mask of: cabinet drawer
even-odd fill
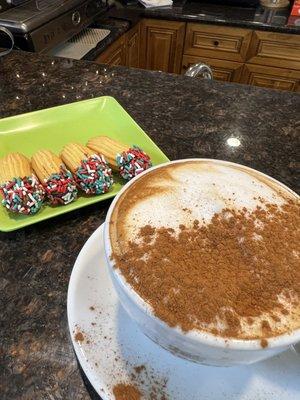
[[[246,58],[246,56],[251,39],[252,31],[244,29],[202,24],[190,23],[187,26],[184,54],[188,55],[201,56],[236,61],[243,62]]]
[[[250,85],[260,86],[275,89],[294,91],[298,92],[300,89],[299,83],[300,81],[300,72],[298,71],[280,68],[265,66],[255,65],[246,63],[248,64],[245,64],[241,80],[242,83],[246,83]]]
[[[264,65],[268,65],[278,67],[284,67],[294,69],[300,69],[300,35],[283,34],[268,32],[254,31],[248,55],[248,62]]]
[[[198,62],[203,62],[209,66],[210,66],[213,72],[213,78],[217,80],[229,82],[239,82],[244,64],[235,62],[223,60],[212,59],[204,57],[188,56],[184,55],[182,65],[182,73],[185,73],[188,68],[192,65]]]

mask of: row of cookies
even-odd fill
[[[111,187],[113,183],[112,169],[119,173],[126,181],[152,166],[149,156],[136,146],[129,147],[122,143],[105,136],[99,136],[88,141],[87,146],[77,143],[70,143],[65,146],[59,156],[48,150],[40,150],[32,156],[31,162],[21,153],[11,153],[0,159],[0,193],[3,206],[9,211],[28,215],[38,212],[45,200],[51,205],[68,204],[77,198],[78,190],[90,195],[106,193]]]

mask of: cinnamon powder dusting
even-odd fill
[[[113,393],[115,397],[115,400],[141,400],[141,393],[134,385],[121,383],[116,385],[113,388]]]
[[[78,342],[83,342],[84,340],[84,336],[82,332],[78,331],[77,331],[74,337],[76,338],[74,339]]]
[[[139,241],[129,243],[126,251],[121,255],[114,254],[115,267],[119,268],[127,281],[152,307],[154,314],[172,327],[180,326],[184,332],[194,329],[206,330],[224,337],[234,337],[253,338],[250,334],[242,331],[242,320],[252,329],[255,318],[261,318],[260,333],[256,338],[268,337],[282,333],[279,329],[288,330],[289,326],[280,325],[280,315],[290,315],[291,310],[288,305],[297,306],[300,311],[300,275],[299,254],[300,232],[299,228],[300,216],[298,203],[289,201],[281,207],[274,204],[265,204],[249,212],[245,207],[241,210],[225,209],[214,215],[209,224],[195,221],[192,227],[180,226],[177,232],[168,228],[157,228],[147,225],[140,230]],[[265,315],[270,316],[267,321]]]
[[[260,343],[262,348],[266,348],[268,345],[268,341],[264,338],[262,339],[261,339]]]

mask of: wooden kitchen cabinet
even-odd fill
[[[135,68],[139,68],[140,64],[139,59],[140,61],[140,24],[138,24],[130,30],[126,35],[126,66]]]
[[[198,62],[204,62],[212,68],[214,79],[229,82],[236,82],[276,89],[294,91],[300,91],[300,35],[276,33],[224,26],[195,23],[149,19],[144,19],[121,37],[97,58],[96,62],[112,65],[125,65],[131,67],[175,73],[185,73],[188,67]]]
[[[214,79],[226,81],[230,81],[276,89],[294,91],[299,91],[300,57],[300,36],[296,35],[257,31],[244,29],[193,23],[188,23],[187,27],[182,66],[182,73],[186,70],[188,66],[201,61],[208,64],[213,70]]]
[[[187,26],[184,50],[184,54],[187,55],[212,58],[226,60],[241,62],[245,61],[249,46],[252,34],[252,31],[248,29],[235,28],[224,26],[210,25],[194,23],[188,23]]]
[[[100,63],[107,64],[112,66],[119,65],[125,65],[129,67],[139,68],[140,50],[140,24],[138,24],[135,26],[113,43],[94,61]]]
[[[199,57],[184,55],[182,63],[182,73],[184,74],[190,66],[199,62],[203,62],[212,68],[213,75],[213,79],[229,82],[239,82],[240,80],[243,69],[243,63],[232,62],[232,61],[214,59],[203,57]]]
[[[185,33],[185,23],[182,22],[146,19],[141,22],[141,60],[140,67],[151,70],[156,70],[173,73],[180,73],[181,69],[181,62],[183,50]]]
[[[123,35],[111,45],[102,53],[101,53],[95,61],[96,63],[100,63],[107,64],[112,66],[119,65],[125,65],[126,61],[126,46],[125,35]]]
[[[246,62],[263,65],[268,65],[276,67],[282,67],[290,69],[300,70],[300,36],[298,35],[277,33],[270,32],[254,31]]]
[[[245,83],[251,85],[260,86],[268,88],[293,91],[300,92],[300,71],[274,67],[251,64],[246,63],[242,74],[241,83]]]

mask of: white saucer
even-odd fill
[[[115,384],[132,381],[132,372],[137,377],[136,384],[144,395],[143,399],[149,400],[154,392],[162,391],[168,400],[213,400],[217,399],[236,400],[276,400],[300,400],[300,356],[292,351],[288,351],[271,359],[250,366],[225,368],[200,366],[176,357],[161,348],[142,334],[121,307],[107,271],[103,245],[103,225],[96,230],[83,247],[75,263],[69,283],[67,307],[69,327],[76,354],[85,373],[98,394],[105,400],[114,400],[112,389]],[[133,368],[143,364],[147,369],[139,374],[135,373]],[[84,342],[75,341],[75,332],[83,332]],[[162,400],[161,396],[157,395],[154,400]]]

